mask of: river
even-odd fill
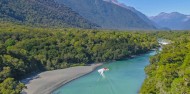
[[[119,61],[115,61],[105,64],[99,68],[106,67],[108,67],[110,70],[106,72],[105,73],[106,78],[102,78],[98,73],[97,70],[87,75],[77,79],[59,88],[52,93],[53,94],[138,94],[138,90],[139,91],[144,80],[146,76],[144,69],[149,63],[149,57],[153,55],[155,55],[156,52],[155,51],[151,51],[151,52],[134,57],[135,58],[121,60]]]

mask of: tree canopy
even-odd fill
[[[23,88],[23,84],[19,83],[18,81],[28,74],[36,72],[39,72],[47,70],[52,70],[65,68],[75,66],[82,65],[86,65],[98,62],[103,62],[112,60],[116,60],[120,59],[125,58],[131,55],[144,53],[158,46],[156,37],[150,35],[150,33],[140,32],[125,32],[106,30],[96,30],[65,28],[36,28],[8,23],[2,23],[0,26],[0,87],[1,89],[0,94],[18,94],[21,90]],[[9,83],[13,83],[9,86],[5,86]]]
[[[173,42],[169,45],[167,45],[163,47],[162,51],[158,54],[150,58],[151,65],[147,66],[145,70],[147,74],[147,77],[140,91],[141,94],[189,94],[190,90],[190,37],[189,39],[190,32],[184,32],[157,32],[156,36],[161,37],[167,39],[169,39]]]

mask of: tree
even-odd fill
[[[12,78],[8,78],[6,79],[1,83],[0,84],[0,93],[3,94],[20,94],[23,88],[25,88],[24,84],[20,83],[19,83],[13,80],[15,79]]]
[[[7,41],[6,39],[5,45],[6,47],[11,46],[16,44],[14,43],[16,43],[14,39],[8,39]]]
[[[6,78],[11,77],[11,71],[10,67],[3,67],[3,69],[4,70],[0,71],[0,82],[4,81]]]

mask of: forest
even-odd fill
[[[21,83],[19,81],[29,74],[43,71],[59,69],[75,66],[92,64],[93,63],[110,61],[111,60],[117,60],[128,57],[131,55],[139,54],[147,52],[154,48],[158,47],[158,43],[156,37],[151,35],[153,34],[149,32],[133,32],[110,30],[87,29],[65,28],[37,28],[9,23],[0,23],[0,84],[0,94],[19,94],[25,86]]]
[[[142,94],[188,94],[190,91],[190,48],[190,32],[186,31],[143,31],[124,31],[110,30],[88,29],[64,28],[40,28],[10,23],[0,23],[0,90],[0,94],[20,94],[23,88],[27,88],[20,80],[27,76],[31,74],[49,70],[61,69],[76,66],[93,64],[91,63],[103,62],[122,59],[134,55],[145,53],[155,48],[159,47],[157,40],[160,38],[166,39],[171,41],[171,44],[163,46],[161,51],[157,51],[157,55],[150,57],[150,65],[145,68],[147,76],[145,80],[139,93]]]
[[[31,26],[40,27],[67,27],[86,28],[99,28],[99,26],[93,23],[92,23],[81,16],[70,8],[62,4],[58,4],[53,0],[0,0],[0,21],[5,21],[23,24],[26,25],[26,24]]]
[[[150,58],[150,65],[145,68],[145,69],[147,76],[142,87],[140,91],[140,94],[189,94],[190,90],[190,36],[190,32],[186,31],[177,32],[173,32],[169,31],[171,32],[159,32],[155,33],[156,36],[160,38],[168,39],[172,41],[171,44],[164,46],[163,45],[162,51],[158,52],[158,54]]]

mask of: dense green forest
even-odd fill
[[[0,86],[0,94],[18,94],[24,86],[23,84],[18,82],[24,76],[31,73],[43,71],[47,70],[51,70],[65,68],[73,66],[82,65],[86,65],[97,62],[102,62],[110,60],[115,60],[124,58],[134,54],[139,54],[144,53],[158,46],[157,44],[157,40],[154,36],[150,36],[150,33],[132,32],[107,31],[105,30],[90,30],[67,28],[58,29],[44,28],[33,28],[25,26],[8,23],[1,23],[0,26]]]
[[[169,45],[167,45],[163,47],[162,51],[158,54],[150,58],[150,61],[151,63],[145,70],[147,74],[147,77],[140,91],[140,94],[189,94],[190,92],[190,36],[190,32],[185,31],[183,32],[161,32],[153,33],[158,37],[159,37],[171,40],[173,42]]]
[[[70,8],[65,6],[66,5],[56,3],[54,0],[0,0],[0,21],[9,21],[19,23],[26,24],[34,26],[43,27],[69,27],[88,28],[95,28],[100,27],[97,25],[92,23],[81,16]]]
[[[189,37],[190,33],[187,31],[179,32],[175,31],[153,32],[129,32],[125,31],[103,30],[84,29],[68,28],[36,28],[20,25],[9,23],[0,23],[0,90],[0,94],[19,94],[25,86],[18,81],[28,74],[49,70],[52,70],[65,68],[74,66],[83,65],[87,65],[92,63],[109,61],[110,60],[116,60],[124,58],[134,54],[139,54],[144,53],[154,48],[158,47],[157,39],[160,38],[171,40],[171,44],[164,46],[163,47],[162,51],[158,52],[158,54],[150,58],[150,65],[146,67],[147,77],[139,93],[146,94],[188,94],[190,91],[190,52],[190,39]]]

